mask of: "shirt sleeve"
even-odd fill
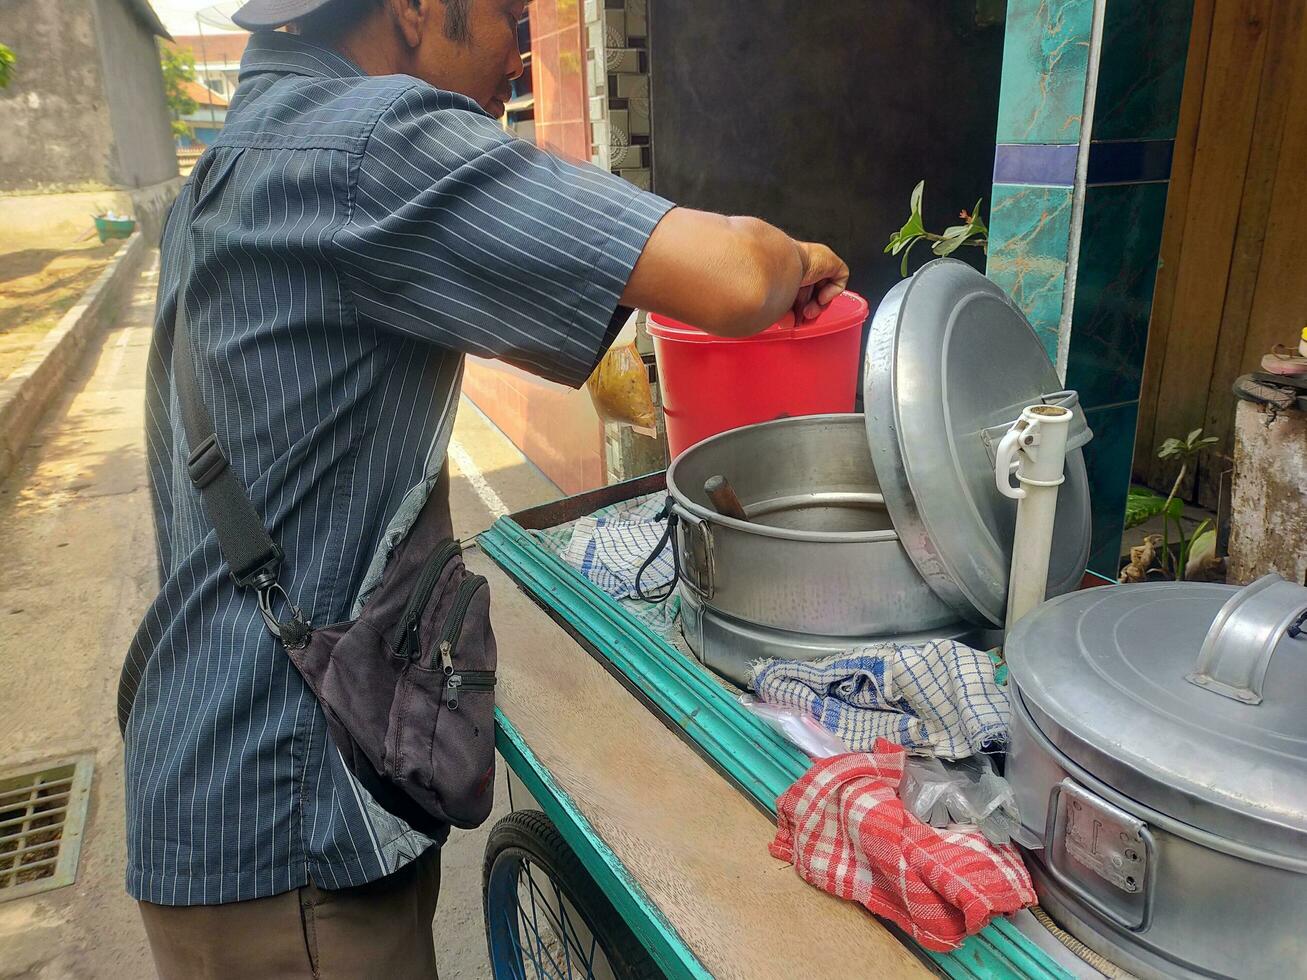
[[[651,233],[673,204],[599,168],[562,161],[511,135],[461,97],[433,89],[412,88],[397,98],[379,119],[359,164],[348,221],[334,239],[359,318],[467,353],[507,360],[543,377],[576,387],[583,384],[614,334],[609,327],[620,315],[619,298]]]

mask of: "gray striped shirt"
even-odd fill
[[[565,385],[581,385],[614,333],[619,296],[650,233],[671,205],[593,167],[565,163],[507,135],[469,99],[402,76],[368,77],[339,55],[282,32],[252,37],[224,132],[200,161],[169,216],[164,236],[155,338],[150,352],[146,433],[162,584],[126,656],[118,703],[126,738],[127,887],[135,898],[167,905],[224,903],[273,895],[312,882],[331,889],[383,877],[433,843],[380,809],[342,767],[314,698],[260,619],[254,595],[234,587],[186,473],[187,450],[169,365],[182,248],[195,247],[194,269],[186,296],[198,380],[223,446],[285,558],[280,578],[314,624],[343,620],[356,613],[444,463],[465,353],[502,358]]]

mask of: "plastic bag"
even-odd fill
[[[586,384],[594,407],[601,420],[629,425],[643,429],[655,429],[657,417],[646,367],[637,348],[635,326],[637,314],[632,314],[612,345],[599,362]]]
[[[747,694],[738,696],[739,702],[748,710],[760,718],[794,745],[816,760],[850,753],[849,749],[838,736],[821,726],[817,720],[796,708],[779,706],[762,702]]]
[[[1018,816],[1013,792],[1007,780],[997,774],[986,756],[979,755],[954,762],[945,762],[935,758],[912,758],[908,760],[899,796],[907,808],[923,822],[938,828],[977,828],[991,843],[1002,845],[1014,840],[1025,847],[1038,848],[1042,842],[1022,828]]]

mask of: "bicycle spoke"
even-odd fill
[[[521,874],[525,873],[530,894],[530,901],[533,932],[535,936],[535,945],[541,954],[541,959],[547,957],[550,963],[560,975],[561,980],[567,980],[567,975],[563,975],[561,968],[552,954],[547,948],[544,937],[540,929],[535,898],[539,891],[535,883],[532,867],[529,861],[523,859],[519,878],[519,888]],[[547,975],[539,959],[532,963],[542,975]],[[548,916],[549,912],[547,901],[543,912]],[[545,897],[541,893],[542,903]]]
[[[543,958],[535,955],[534,951],[527,955],[519,942],[515,947],[524,954],[524,964],[530,962],[532,969],[532,977],[528,978],[523,974],[524,980],[548,980],[556,976],[561,980],[568,980],[556,971],[551,971],[546,964],[546,960],[550,966],[557,967],[557,963],[541,941],[535,944],[543,954]],[[519,908],[519,915],[525,920],[525,913]]]
[[[525,912],[521,899],[521,876],[525,873],[529,888],[531,879],[529,862],[522,860],[518,872],[518,902],[522,923],[530,928],[533,948],[532,963],[538,978],[543,972],[540,957],[536,954],[543,951],[543,946],[537,919],[534,896],[529,894],[531,915],[530,923],[526,922]]]
[[[599,943],[600,933],[592,924],[587,906],[570,894],[571,877],[557,878],[547,867],[534,864],[532,854],[519,851],[495,863],[486,881],[486,905],[492,967],[496,980],[588,980],[611,975],[612,965],[608,951]],[[600,961],[604,964],[602,974],[598,973]]]
[[[564,952],[570,956],[570,952],[574,951],[585,966],[587,980],[594,980],[596,959],[596,953],[601,949],[597,943],[597,935],[587,926],[587,931],[591,931],[591,940],[588,956],[575,925],[571,924],[567,909],[569,904],[554,879],[549,876],[549,881],[558,898],[559,915],[555,915],[545,894],[536,883],[534,874],[527,880],[532,893],[532,903],[538,897],[542,912],[548,924],[554,927],[560,941],[564,943]]]
[[[514,927],[514,923],[521,914],[520,906],[511,912],[506,908],[503,913],[503,917],[507,930],[508,937],[517,955],[515,961],[510,965],[516,980],[527,980],[525,966],[525,954],[519,938],[519,929]]]
[[[565,957],[568,962],[569,974],[571,969],[571,951],[574,945],[573,936],[580,940],[577,935],[575,925],[570,922],[570,917],[568,913],[568,904],[557,882],[551,879],[559,913],[560,922],[563,933],[563,945]],[[586,980],[594,980],[594,971],[592,962],[588,962],[582,956],[582,961],[585,967]],[[579,940],[575,945],[578,955],[581,953]]]
[[[584,953],[579,934],[568,913],[569,904],[565,898],[557,882],[551,880],[560,912],[561,925],[564,933],[566,951],[575,950],[585,967],[587,980],[594,980],[594,948],[592,944],[591,955],[587,957]],[[594,934],[587,924],[587,929],[593,938]]]
[[[551,878],[550,883],[553,887],[557,904],[562,932],[561,943],[563,950],[565,965],[570,978],[572,974],[570,950],[571,943],[567,928],[567,918],[561,891],[556,881]],[[588,971],[591,975],[593,971]]]

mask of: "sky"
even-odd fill
[[[169,31],[175,35],[192,35],[198,33],[201,28],[197,28],[196,13],[200,12],[207,20],[200,26],[205,33],[220,33],[222,29],[214,26],[214,22],[240,6],[239,0],[149,0]],[[227,31],[236,31],[240,29],[229,23],[225,26]]]

